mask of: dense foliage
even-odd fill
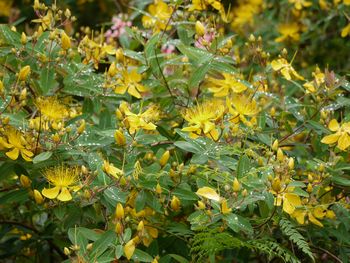
[[[0,25],[0,250],[0,259],[6,262],[181,262],[349,262],[350,248],[350,85],[347,79],[350,67],[350,0],[249,0],[227,1],[210,0],[134,1],[83,0],[73,1],[0,1],[0,17],[8,23]]]

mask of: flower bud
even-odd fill
[[[165,165],[168,161],[170,157],[170,153],[168,150],[164,152],[159,161],[159,162],[161,166],[161,167],[165,166]]]
[[[159,183],[157,183],[156,189],[156,193],[159,194],[161,194],[162,193],[162,189]]]
[[[116,217],[119,221],[120,220],[124,219],[124,209],[122,204],[120,203],[118,203],[116,209]]]
[[[116,66],[115,62],[111,63],[111,64],[108,70],[108,74],[110,77],[114,77],[117,73],[118,72]]]
[[[25,33],[23,32],[22,31],[21,38],[21,44],[24,45],[27,43],[27,37]]]
[[[93,243],[88,243],[86,247],[86,251],[87,249],[88,251],[92,249],[93,245]]]
[[[26,66],[25,66],[19,71],[18,78],[21,81],[25,81],[29,74],[30,74],[31,70],[31,69],[29,65],[28,65]]]
[[[64,254],[67,256],[69,256],[71,253],[70,249],[66,247],[64,247]]]
[[[78,134],[82,134],[84,132],[86,125],[85,119],[84,121],[83,119],[80,125],[77,130]]]
[[[306,190],[309,194],[310,193],[313,191],[313,187],[311,183],[309,183]]]
[[[232,210],[230,207],[229,209],[227,205],[227,201],[228,200],[224,199],[221,204],[221,213],[225,215],[226,214],[230,213]]]
[[[33,194],[34,192],[34,198],[36,203],[38,204],[42,204],[44,200],[43,196],[41,194],[38,190],[34,189]]]
[[[144,224],[142,220],[141,220],[138,225],[137,227],[137,231],[140,232],[142,232],[144,229]]]
[[[277,177],[278,178],[274,178],[272,182],[272,188],[276,193],[280,192],[282,188],[281,186],[281,182],[279,178]]]
[[[240,191],[241,186],[237,178],[235,178],[233,182],[233,191],[236,192]]]
[[[61,34],[61,45],[63,50],[67,50],[67,49],[71,48],[71,41],[69,36],[63,31]]]
[[[126,144],[126,139],[122,131],[119,129],[118,131],[117,129],[114,135],[116,143],[119,146],[125,146]]]
[[[284,160],[284,156],[283,152],[281,148],[278,148],[277,153],[277,160],[279,161],[283,161]]]
[[[277,139],[273,142],[272,146],[272,150],[274,151],[277,151],[279,146],[278,140]]]
[[[117,61],[122,61],[124,58],[124,53],[122,48],[118,48],[116,52],[116,57]]]
[[[121,235],[123,232],[123,227],[121,223],[122,222],[117,222],[115,228],[115,232],[119,235]]]
[[[198,200],[197,205],[199,210],[204,210],[206,207],[207,206],[203,203],[205,202],[199,201]]]
[[[25,188],[29,188],[31,186],[31,182],[32,182],[27,176],[22,174],[20,177],[20,181],[21,185]]]
[[[181,203],[179,199],[174,195],[172,198],[170,205],[172,210],[176,211],[180,210],[180,207]]]
[[[247,189],[244,189],[242,192],[242,196],[244,197],[248,196],[248,192]]]
[[[288,166],[290,170],[293,170],[295,165],[294,158],[292,157],[290,157],[288,162]]]
[[[203,24],[199,21],[196,21],[195,26],[195,30],[197,35],[202,36],[205,34],[205,28]]]

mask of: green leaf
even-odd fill
[[[98,240],[94,242],[90,256],[92,258],[96,258],[100,255],[105,251],[107,250],[109,246],[110,246],[115,242],[117,237],[115,232],[111,230],[109,230],[102,234]]]
[[[189,261],[185,258],[181,256],[174,254],[169,254],[170,257],[174,258],[177,262],[182,263],[189,263]]]
[[[143,262],[151,262],[153,261],[153,257],[151,256],[147,253],[139,249],[135,249],[135,251],[132,257],[133,260]]]
[[[40,82],[39,82],[42,95],[45,95],[49,93],[49,91],[50,91],[58,85],[57,81],[55,79],[55,71],[54,67],[51,67],[48,65],[42,69],[40,75]]]
[[[183,141],[178,141],[174,143],[175,146],[179,148],[188,152],[196,153],[200,153],[202,149],[196,145],[192,143]]]
[[[119,203],[125,204],[126,200],[127,200],[128,194],[127,192],[122,192],[121,189],[118,188],[114,186],[107,188],[104,192],[104,196],[108,199],[112,201],[112,203],[117,204],[115,203],[121,202]]]
[[[198,86],[200,82],[204,80],[205,76],[210,68],[210,63],[205,63],[207,64],[202,65],[198,68],[196,70],[191,77],[189,81],[189,86],[192,87],[196,87]]]
[[[42,162],[47,160],[51,157],[53,153],[51,152],[45,152],[41,153],[33,158],[33,162],[34,164]]]
[[[238,178],[242,178],[245,174],[246,173],[249,171],[250,167],[250,160],[245,154],[241,156],[238,162],[237,169],[237,176]]]
[[[228,225],[233,231],[238,232],[242,231],[249,234],[253,233],[253,229],[251,225],[247,219],[241,216],[234,214],[228,214],[230,215],[225,215],[224,217],[227,221]]]
[[[336,184],[343,186],[349,187],[350,185],[350,179],[348,178],[346,178],[342,176],[333,176],[331,180]]]
[[[20,47],[21,45],[20,39],[20,35],[18,32],[12,31],[8,25],[2,24],[0,26],[0,38],[4,44],[11,45],[11,46]]]

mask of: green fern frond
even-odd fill
[[[310,257],[313,261],[315,261],[314,257],[309,246],[309,245],[305,239],[296,229],[292,222],[291,222],[286,218],[282,218],[279,223],[282,231],[289,239],[291,241],[304,253]]]

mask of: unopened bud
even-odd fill
[[[159,161],[159,162],[162,167],[165,166],[165,165],[168,161],[170,157],[170,153],[168,150],[164,152]]]
[[[86,125],[85,119],[84,121],[83,119],[80,125],[77,130],[78,134],[82,134],[84,132]]]
[[[111,63],[111,64],[108,70],[108,74],[110,77],[114,77],[117,73],[118,72],[116,66],[115,62]]]
[[[67,50],[67,49],[71,48],[71,41],[69,36],[63,31],[61,34],[61,46],[63,50]]]
[[[35,201],[37,204],[42,204],[44,200],[43,196],[41,194],[38,190],[34,189],[33,193]]]
[[[199,21],[196,21],[195,26],[195,30],[197,35],[202,36],[205,34],[205,28],[203,24]]]
[[[21,81],[25,81],[29,74],[30,74],[31,70],[31,69],[29,65],[28,65],[26,66],[25,66],[19,71],[18,78]]]
[[[293,170],[295,165],[294,158],[292,157],[290,157],[288,163],[288,165],[289,169]]]
[[[278,148],[277,153],[277,160],[279,161],[283,161],[284,160],[284,156],[283,152],[281,148]]]
[[[162,193],[162,189],[159,183],[157,183],[156,189],[156,193],[159,194],[161,194]]]
[[[181,203],[179,199],[174,195],[172,198],[170,205],[172,210],[176,211],[180,210],[180,207]]]
[[[20,181],[21,185],[25,188],[29,188],[31,186],[31,182],[32,182],[27,176],[22,174],[20,177]]]
[[[120,203],[118,203],[116,209],[116,218],[119,220],[124,219],[124,209],[122,204]]]
[[[27,37],[25,33],[23,32],[22,31],[21,38],[21,44],[24,45],[27,43]]]
[[[278,177],[274,179],[273,178],[272,184],[272,188],[276,193],[280,192],[281,188],[282,190],[281,183],[281,182],[279,178]]]
[[[272,150],[274,151],[277,151],[279,146],[278,140],[277,139],[273,142],[272,146]]]
[[[233,191],[236,192],[240,191],[241,186],[237,178],[235,178],[233,182]]]
[[[115,140],[117,145],[120,146],[125,146],[126,144],[126,139],[122,131],[119,129],[118,131],[117,129],[114,135]]]
[[[137,227],[137,231],[140,232],[142,232],[144,229],[144,224],[142,220],[141,220],[138,225]]]

